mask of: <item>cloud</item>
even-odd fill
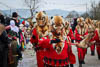
[[[90,8],[91,3],[93,0],[43,0],[47,3],[42,5],[45,5],[41,7],[41,9],[48,10],[53,9],[57,9],[70,10],[82,11],[86,11],[86,6],[89,10]],[[100,0],[98,0],[94,0],[97,4],[99,1]]]
[[[90,8],[91,1],[94,1],[92,0],[41,0],[41,5],[39,9],[40,10],[45,10],[58,9],[67,10],[72,11],[70,10],[82,11],[86,11],[86,4],[87,2],[87,6],[89,10]],[[1,2],[9,6],[10,8],[15,9],[13,8],[18,9],[24,9],[22,8],[26,9],[28,7],[24,4],[24,0],[0,0],[0,2]],[[0,9],[10,9],[8,7],[1,4],[0,3],[0,7],[3,7]],[[96,1],[97,4],[99,2],[99,0],[93,0]]]

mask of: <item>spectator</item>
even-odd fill
[[[19,26],[18,14],[15,12],[13,12],[12,15],[12,20],[16,21],[15,22],[15,24],[18,28]]]
[[[8,61],[7,63],[8,59],[7,61],[8,53],[8,44],[10,44],[10,41],[8,37],[6,31],[5,33],[5,29],[4,25],[0,24],[0,67],[7,67],[8,65]]]
[[[5,21],[4,17],[0,12],[0,23],[4,25],[5,25]]]
[[[72,28],[73,31],[73,33],[77,25],[77,18],[74,18],[74,20]]]
[[[10,19],[10,17],[6,17],[5,20],[5,26],[11,25],[10,24],[11,17]]]

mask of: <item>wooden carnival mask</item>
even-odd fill
[[[85,20],[86,24],[93,24],[92,20],[90,18],[86,18]]]
[[[62,34],[62,33],[64,26],[64,22],[62,17],[60,16],[54,16],[52,19],[51,24],[52,28],[51,32],[52,31],[55,37],[63,35]]]
[[[69,31],[70,27],[70,24],[67,20],[65,23],[65,34],[68,34],[70,30]]]
[[[81,17],[77,19],[78,24],[76,28],[78,29],[78,33],[82,35],[84,35],[87,30],[86,28],[88,28],[84,26],[86,26],[83,18]]]
[[[37,12],[36,15],[36,20],[38,25],[42,27],[46,25],[48,22],[48,17],[44,11],[39,11],[41,12]]]
[[[84,27],[84,18],[81,17],[77,19],[78,25],[82,27]]]

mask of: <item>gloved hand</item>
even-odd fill
[[[36,47],[37,45],[37,43],[33,43],[33,46]]]
[[[34,35],[31,37],[34,39],[37,37]]]
[[[57,43],[61,42],[61,40],[56,38],[55,40],[51,40],[50,43],[52,44],[53,43]]]
[[[41,47],[34,47],[34,49],[36,52],[41,49],[39,48]]]

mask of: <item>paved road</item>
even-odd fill
[[[100,60],[98,60],[96,51],[95,54],[96,52],[95,56],[91,56],[90,48],[88,48],[87,54],[85,58],[85,63],[87,64],[83,64],[83,67],[100,67]],[[77,59],[75,66],[76,67],[78,67],[78,63],[77,50],[75,46],[73,46],[73,51],[76,57],[76,61]]]
[[[37,67],[36,61],[36,57],[34,51],[32,50],[25,50],[23,53],[23,60],[21,61],[19,61],[18,67]],[[86,56],[85,61],[86,64],[83,65],[83,67],[100,67],[100,60],[98,60],[97,55],[96,53],[95,56],[91,56],[90,53],[90,49],[88,47],[88,51]],[[76,55],[76,60],[78,58],[77,55],[77,51],[75,46],[72,46],[74,54]],[[78,67],[78,59],[77,62],[75,65],[75,67]]]
[[[25,50],[23,53],[23,60],[19,61],[18,66],[19,67],[37,67],[37,64],[35,52],[32,50]]]

